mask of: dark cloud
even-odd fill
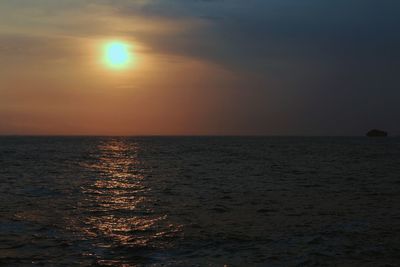
[[[292,0],[278,1],[252,0],[254,1],[193,1],[176,1],[152,2],[145,8],[149,14],[169,17],[202,18],[210,22],[207,26],[186,31],[176,36],[139,36],[158,50],[209,60],[239,73],[252,73],[264,78],[264,82],[255,83],[249,80],[248,91],[254,86],[257,90],[272,91],[274,97],[290,100],[293,96],[297,97],[297,105],[301,110],[300,115],[296,115],[298,121],[291,131],[309,133],[320,133],[333,132],[337,134],[361,133],[366,128],[376,125],[389,128],[396,131],[400,130],[400,125],[395,125],[400,108],[394,99],[400,99],[399,83],[400,67],[400,17],[398,13],[400,2],[396,1],[357,0],[319,1],[315,0],[297,1]],[[336,131],[338,125],[343,125],[340,130]],[[133,11],[128,9],[125,15]]]

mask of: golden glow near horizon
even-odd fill
[[[133,55],[131,50],[131,46],[129,44],[119,41],[113,41],[111,42],[107,42],[105,45],[104,54],[104,58],[107,66],[114,69],[121,69],[129,67],[133,59]]]

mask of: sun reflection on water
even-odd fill
[[[169,222],[167,214],[163,214],[157,211],[153,200],[152,191],[146,178],[146,169],[143,161],[139,160],[140,147],[135,143],[118,139],[116,140],[106,140],[99,145],[93,163],[84,167],[97,174],[94,182],[86,187],[83,192],[86,197],[84,205],[88,215],[85,220],[83,230],[86,235],[97,240],[97,246],[103,248],[118,247],[122,246],[134,248],[165,248],[168,244],[168,239],[176,237],[180,231],[180,227]]]

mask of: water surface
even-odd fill
[[[0,137],[0,265],[10,266],[279,266],[400,266],[400,139],[337,138],[221,137],[149,137],[145,138],[79,137]]]

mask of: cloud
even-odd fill
[[[397,29],[400,24],[398,13],[400,2],[387,0],[341,0],[331,1],[309,0],[150,0],[129,1],[121,0],[58,0],[13,0],[0,3],[0,58],[10,60],[12,54],[21,60],[27,57],[40,59],[74,58],[78,56],[75,41],[70,43],[68,38],[82,38],[93,39],[111,36],[121,36],[131,39],[146,48],[145,52],[169,60],[177,58],[183,61],[199,61],[211,68],[217,66],[235,74],[240,81],[233,85],[230,94],[233,105],[226,109],[223,118],[227,119],[229,112],[243,114],[243,119],[238,125],[253,124],[258,132],[267,132],[267,126],[262,126],[264,120],[272,123],[274,115],[282,119],[281,126],[276,122],[276,130],[280,127],[286,131],[309,132],[330,131],[340,121],[350,133],[381,120],[392,128],[395,115],[400,113],[400,109],[393,99],[400,98],[398,75],[400,67],[400,34]],[[235,94],[231,92],[241,89],[241,93]]]
[[[139,4],[126,1],[119,1],[114,4],[116,14],[130,18],[139,17],[150,20],[175,21],[181,25],[188,25],[179,31],[166,34],[159,32],[141,31],[134,28],[125,32],[144,41],[156,51],[206,59],[229,67],[252,71],[262,70],[273,71],[282,68],[297,68],[339,65],[344,60],[350,63],[362,59],[385,58],[385,50],[390,46],[394,47],[400,40],[398,32],[393,30],[393,25],[399,24],[400,20],[394,11],[400,5],[393,1],[378,5],[376,1],[337,1],[328,3],[312,0],[299,2],[291,0],[281,1],[262,1],[258,0],[244,1],[140,1]],[[203,19],[207,22],[198,23]]]

